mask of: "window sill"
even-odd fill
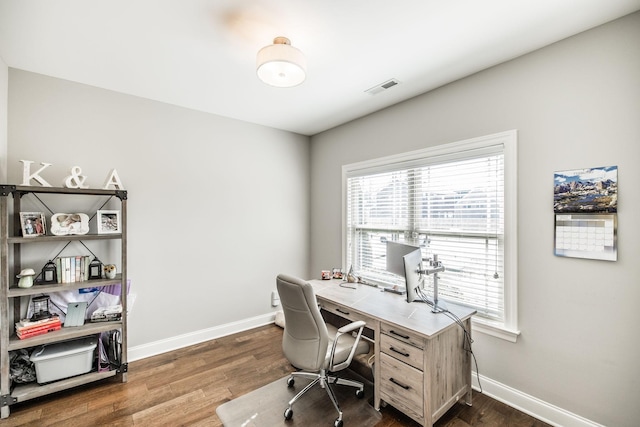
[[[491,323],[487,321],[472,317],[472,332],[479,332],[511,342],[515,343],[517,339],[520,334],[519,330],[508,329],[508,328],[501,324]]]

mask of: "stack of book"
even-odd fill
[[[62,324],[58,316],[54,314],[49,317],[35,321],[32,321],[28,319],[23,319],[15,324],[17,338],[23,339],[43,334],[61,329]]]
[[[55,262],[56,266],[58,283],[73,283],[88,280],[89,274],[90,256],[68,256],[66,257],[56,257]]]
[[[91,322],[103,322],[121,320],[122,316],[122,305],[113,305],[115,306],[101,307],[94,311],[91,316]]]

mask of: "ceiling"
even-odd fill
[[[357,0],[0,0],[0,56],[8,66],[236,119],[307,135],[312,135],[389,106],[640,9],[640,0],[403,0],[399,1]],[[308,76],[304,83],[294,88],[275,88],[258,81],[255,69],[256,53],[278,36],[285,36],[306,55]],[[372,95],[365,91],[395,78],[400,84]]]

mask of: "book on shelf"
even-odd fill
[[[21,332],[15,332],[19,339],[23,339],[41,335],[61,329],[62,325],[60,323],[56,325],[51,325],[44,328],[33,330],[29,330]]]
[[[28,319],[23,319],[15,324],[16,335],[21,339],[44,334],[53,331],[61,329],[62,325],[60,318],[56,315],[49,316],[50,317],[36,321],[32,321]]]
[[[90,261],[90,257],[77,255],[78,256],[72,256],[58,257],[55,259],[55,263],[57,271],[57,275],[58,283],[71,283],[82,282],[88,280],[88,272]]]
[[[21,328],[19,329],[34,327],[39,327],[50,324],[55,323],[61,323],[59,316],[54,314],[49,317],[42,319],[33,321],[29,319],[23,319],[15,323],[16,329]]]

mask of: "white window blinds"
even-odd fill
[[[504,144],[495,144],[457,151],[455,146],[446,152],[424,153],[400,159],[396,158],[363,167],[348,168],[345,172],[346,196],[345,229],[347,267],[352,266],[358,275],[366,280],[387,283],[401,283],[405,278],[386,272],[386,240],[420,246],[425,259],[436,255],[446,268],[445,272],[439,274],[439,296],[443,299],[475,308],[480,316],[492,321],[504,322],[505,310],[504,286],[505,178]],[[431,292],[432,276],[428,276],[426,287],[427,293]]]

